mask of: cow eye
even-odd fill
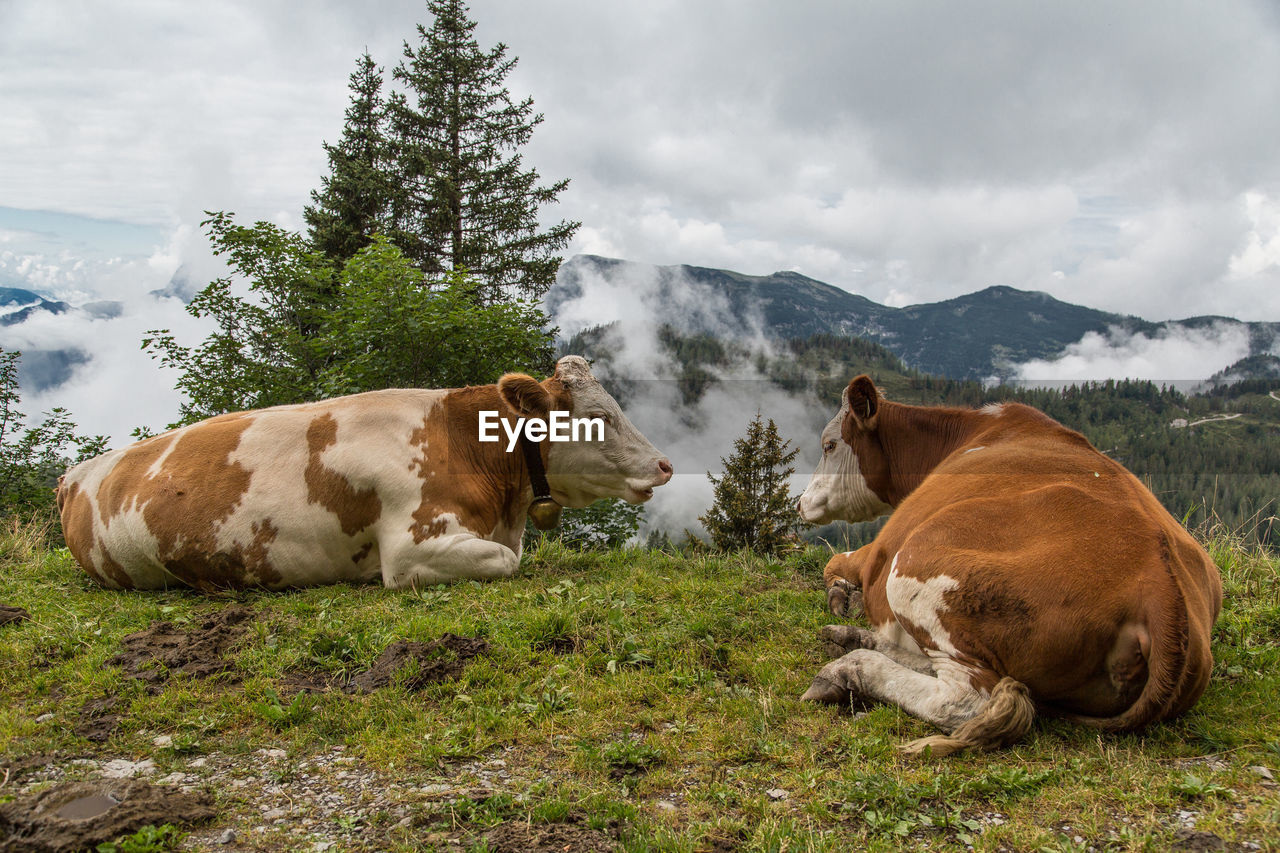
[[[824,443],[823,448],[823,453],[828,453],[832,451],[835,447],[837,442],[833,438]]]
[[[606,424],[611,424],[611,418],[608,414],[601,412],[589,415],[590,418],[598,418],[602,420]]]

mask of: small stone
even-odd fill
[[[154,746],[160,748],[167,748],[172,746],[172,737],[168,735],[158,735],[152,741]]]
[[[334,847],[334,842],[330,841],[317,841],[312,849],[317,853],[323,853]]]
[[[188,762],[188,767],[193,768],[197,768],[204,767],[207,763],[207,759],[204,757],[199,757]]]
[[[1253,765],[1248,768],[1250,771],[1268,781],[1274,781],[1274,777],[1272,771],[1267,767],[1260,765]]]
[[[51,721],[55,719],[55,715],[52,713],[46,713],[37,717],[35,721],[37,723],[46,723]]]
[[[403,817],[396,825],[402,828],[408,828],[412,826],[413,822],[412,817]]]
[[[271,821],[284,817],[287,813],[285,809],[281,808],[274,808],[264,812],[262,817],[266,820]]]
[[[123,759],[114,759],[106,762],[102,767],[101,773],[104,777],[121,779],[149,775],[156,770],[155,762],[150,759],[134,762]]]
[[[217,838],[216,843],[223,845],[229,845],[235,843],[237,839],[237,835],[234,829],[229,829],[226,830]]]
[[[677,810],[677,806],[673,802],[666,800],[657,800],[655,804],[661,810],[668,812],[673,812]]]
[[[259,749],[256,753],[274,760],[286,758],[287,754],[286,751],[281,749]]]
[[[790,794],[787,790],[779,788],[775,788],[773,789],[769,789],[766,793],[769,798],[776,801],[786,800]]]

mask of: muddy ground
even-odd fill
[[[91,849],[148,825],[175,824],[191,832],[184,848],[224,850],[331,849],[378,849],[392,836],[417,836],[437,822],[432,814],[463,799],[481,802],[493,795],[494,784],[511,780],[503,759],[458,767],[445,777],[425,775],[412,780],[359,768],[340,746],[320,754],[292,756],[280,749],[265,749],[246,755],[215,753],[186,759],[184,769],[159,777],[154,760],[56,754],[25,756],[0,762],[0,792],[16,798],[0,807],[0,852]],[[191,628],[160,620],[122,640],[123,649],[107,661],[159,694],[177,672],[191,678],[219,677],[230,686],[239,681],[227,656],[248,633],[256,614],[249,608],[234,603]],[[280,684],[282,692],[337,690],[350,693],[368,693],[394,684],[411,691],[458,676],[470,660],[489,651],[487,640],[447,634],[427,643],[400,639],[389,644],[367,670],[341,676],[312,672],[291,673]],[[596,851],[614,849],[609,836],[572,822],[532,828],[521,824],[494,826],[491,850]],[[81,708],[74,731],[91,742],[105,743],[128,714],[128,703],[109,695],[87,701]],[[432,845],[450,848],[475,841],[479,829],[468,832],[430,832]]]
[[[149,825],[156,826],[166,823],[189,825],[207,821],[215,816],[214,800],[209,794],[197,791],[184,791],[167,786],[156,786],[140,779],[62,782],[31,796],[0,806],[0,851],[7,853],[57,851],[92,849]]]

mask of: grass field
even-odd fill
[[[30,526],[0,534],[0,604],[25,608],[31,619],[0,626],[0,808],[8,808],[57,783],[133,772],[153,783],[209,794],[216,817],[181,829],[138,832],[116,849],[479,850],[978,850],[1280,849],[1280,724],[1280,563],[1219,535],[1208,541],[1223,574],[1227,604],[1214,633],[1215,679],[1192,713],[1139,735],[1107,736],[1066,722],[1039,720],[1027,740],[1004,751],[924,761],[899,758],[894,746],[931,730],[893,707],[837,710],[797,700],[822,662],[816,631],[828,622],[820,580],[827,553],[813,549],[774,563],[750,554],[687,557],[638,549],[578,554],[551,542],[528,554],[515,580],[404,592],[349,586],[213,597],[182,591],[119,594],[95,588],[65,550],[46,548]],[[151,671],[146,681],[107,661],[126,648],[124,638],[163,620],[169,636],[201,631],[207,620],[238,606],[250,611],[226,645],[227,670],[213,674]],[[483,638],[488,648],[471,658],[440,651],[443,676],[416,660],[385,686],[351,690],[394,640],[433,641],[447,634]]]

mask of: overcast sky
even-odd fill
[[[1269,2],[835,2],[740,0],[476,0],[470,5],[482,47],[503,41],[521,61],[508,82],[514,96],[531,95],[545,119],[525,154],[547,180],[572,179],[550,217],[584,223],[570,249],[654,263],[719,266],[757,275],[790,268],[893,306],[940,299],[998,284],[1047,292],[1068,301],[1157,320],[1207,314],[1280,321],[1280,6]],[[131,299],[163,285],[181,262],[206,280],[214,271],[197,224],[207,208],[300,229],[302,208],[326,167],[321,142],[339,138],[350,73],[364,48],[389,68],[427,14],[424,2],[240,2],[0,0],[0,283],[78,298]],[[121,336],[157,319],[151,306]]]

